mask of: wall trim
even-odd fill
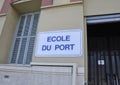
[[[54,5],[55,4],[47,6],[42,6],[41,9],[51,8],[63,6],[71,5],[78,4],[82,4],[84,2],[82,1],[75,1],[77,2],[72,2],[64,4]]]

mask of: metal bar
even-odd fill
[[[30,31],[32,27],[31,27],[33,22],[33,18],[34,16],[35,15],[31,14],[31,19],[29,28],[27,37],[27,41],[25,51],[23,64],[26,64],[27,55],[28,47],[30,41],[30,37],[29,34],[30,36]]]
[[[18,50],[18,52],[16,60],[16,64],[18,64],[18,63],[19,59],[18,61],[20,52],[22,42],[22,38],[23,32],[25,28],[26,20],[26,18],[27,20],[26,15],[25,16],[24,14],[25,18],[23,25],[23,28],[21,34],[20,42]],[[20,24],[19,23],[19,25],[20,25]],[[20,28],[19,27],[19,29],[20,29]],[[16,36],[17,36],[17,35],[16,34]]]

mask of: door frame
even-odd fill
[[[86,20],[85,18],[86,23],[85,27],[86,29],[86,33],[85,31],[87,37],[88,32],[87,34],[88,30],[87,32],[88,25],[97,24],[105,23],[116,22],[120,22],[120,14],[116,13],[114,14],[108,14],[100,15],[90,16],[86,16]],[[87,81],[86,84],[88,85],[88,50],[87,51],[87,57],[86,55],[87,58],[86,59],[87,63],[86,61],[87,66],[86,64],[87,68],[86,66],[87,72],[86,70],[87,74],[86,72]],[[88,36],[86,40],[87,42],[86,43],[88,42]],[[87,48],[88,49],[88,45]],[[88,44],[86,44],[86,45],[87,45]]]

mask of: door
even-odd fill
[[[99,36],[93,37],[93,36],[88,38],[88,85],[120,85],[120,37],[118,36],[113,36],[115,37],[109,36]]]

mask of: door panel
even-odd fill
[[[88,80],[89,80],[88,84],[91,85],[120,85],[120,37],[89,37],[88,40]]]

